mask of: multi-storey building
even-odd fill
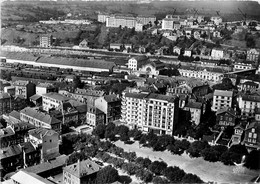
[[[156,22],[156,17],[154,16],[150,16],[138,15],[136,18],[138,23],[140,23],[144,25],[150,24],[148,23],[154,24],[155,20]]]
[[[249,94],[243,94],[239,95],[237,99],[239,107],[241,110],[241,115],[245,117],[253,117],[255,113],[256,108],[260,108],[260,95],[257,93],[253,93]]]
[[[203,108],[203,104],[199,102],[191,102],[193,101],[189,102],[185,105],[184,110],[189,111],[191,116],[191,122],[195,125],[199,125],[202,115]]]
[[[22,95],[25,99],[29,99],[31,96],[35,94],[35,84],[31,83],[30,81],[26,81],[18,80],[13,83],[13,86],[15,86],[15,95],[17,96]]]
[[[251,49],[247,50],[247,60],[252,61],[253,61],[257,64],[259,58],[260,52],[260,50],[256,49]]]
[[[216,119],[218,125],[222,127],[233,126],[234,128],[235,124],[235,120],[236,118],[235,111],[230,107],[224,107],[226,108],[219,109],[216,114],[217,118]]]
[[[178,120],[179,101],[178,97],[168,96],[156,94],[150,93],[152,94],[132,93],[126,93],[123,98],[122,105],[122,120],[126,122],[131,128],[137,128],[145,132],[153,131],[157,134],[164,134],[173,135],[174,127]]]
[[[224,53],[223,49],[214,48],[213,50],[212,48],[211,55],[212,59],[214,59],[218,60],[223,59],[224,55]]]
[[[11,95],[10,97],[9,93],[0,93],[0,115],[11,112]]]
[[[58,156],[60,155],[59,150],[59,135],[56,131],[43,128],[37,128],[39,129],[34,129],[29,131],[29,138],[28,138],[34,146],[38,148],[40,147],[41,149],[41,161],[45,161],[54,159]]]
[[[54,183],[36,174],[23,171],[18,171],[18,172],[11,176],[10,183],[17,184],[27,184],[31,183],[38,184],[52,184]]]
[[[174,23],[179,21],[180,20],[179,16],[175,17],[172,15],[166,15],[166,16],[162,21],[162,30],[173,30],[174,28]]]
[[[22,121],[27,122],[37,127],[49,129],[52,129],[58,132],[62,131],[61,130],[61,124],[62,122],[54,117],[52,117],[48,114],[40,111],[39,110],[34,108],[26,107],[26,108],[20,111],[20,118]]]
[[[4,89],[4,93],[8,93],[12,96],[16,95],[15,94],[15,87],[13,86],[5,86]]]
[[[50,83],[38,83],[40,84],[36,85],[36,94],[42,96],[44,94],[52,92],[55,92],[56,88]]]
[[[236,71],[243,70],[248,70],[253,68],[254,64],[255,63],[251,61],[247,61],[239,60],[234,63],[234,69],[232,70]]]
[[[120,98],[116,95],[114,94],[110,94],[112,95],[107,95],[100,97],[95,100],[95,107],[99,109],[103,112],[104,112],[106,116],[106,120],[105,123],[109,123],[115,121],[113,120],[118,120],[120,118],[121,108],[121,102]]]
[[[67,166],[63,168],[63,183],[66,184],[77,184],[90,183],[96,179],[97,175],[97,172],[101,169],[99,165],[94,162],[90,160],[79,161],[78,159],[78,162]]]
[[[100,110],[99,109],[94,107],[88,106],[87,108],[86,123],[88,125],[92,127],[95,127],[100,124],[104,124],[105,122],[105,113]]]
[[[226,107],[230,107],[232,106],[233,92],[233,91],[216,90],[215,89],[213,96],[213,101],[212,110],[214,111],[218,111],[218,110]]]
[[[51,93],[47,93],[42,95],[43,110],[48,111],[51,109],[54,109],[61,105],[63,103],[69,100],[71,98],[69,98],[58,93],[52,92]]]
[[[51,47],[53,43],[53,36],[51,35],[42,35],[40,38],[40,47]]]
[[[247,148],[252,150],[253,149],[259,149],[260,147],[260,122],[255,121],[251,123],[246,127],[245,132],[244,143]]]
[[[122,28],[125,27],[129,28],[133,28],[135,27],[137,22],[135,17],[129,16],[115,15],[113,15],[106,18],[106,27],[117,27],[121,26]]]
[[[100,22],[105,23],[107,18],[110,16],[109,14],[105,13],[99,13],[98,16],[98,22]]]

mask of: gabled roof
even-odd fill
[[[225,107],[223,108],[218,110],[216,114],[217,115],[224,113],[226,113],[226,112],[235,117],[235,111],[230,107]]]
[[[147,99],[152,99],[165,101],[170,102],[174,102],[177,97],[178,96],[170,96],[153,93],[151,93],[147,95],[146,98]]]
[[[22,154],[22,149],[20,145],[13,145],[11,146],[10,146],[6,148],[2,148],[0,151],[0,159],[2,159],[18,155]]]
[[[17,111],[13,110],[10,114],[9,112],[9,117],[12,117],[16,119],[20,120],[20,113]]]
[[[64,166],[64,170],[77,177],[77,178],[81,178],[97,172],[101,169],[99,165],[94,162],[90,160],[85,160],[83,161],[78,161],[77,163],[69,165],[65,167]]]
[[[42,98],[42,96],[37,94],[34,95],[30,97],[31,100],[36,101],[41,98]]]
[[[0,99],[4,99],[11,98],[10,94],[8,93],[0,93]]]
[[[147,96],[147,94],[139,93],[126,93],[125,96],[126,97],[132,98],[143,99]]]
[[[51,92],[49,93],[43,94],[42,96],[48,97],[56,100],[63,101],[63,102],[68,100],[71,99],[67,97],[55,92]]]
[[[15,132],[23,131],[27,131],[35,128],[35,126],[31,124],[24,122],[17,122],[19,123],[15,123],[11,125],[13,128]]]
[[[57,134],[57,132],[51,129],[51,130],[43,128],[36,128],[38,129],[31,130],[27,133],[30,133],[28,134],[39,139],[41,139],[46,136],[52,136],[53,134]]]
[[[22,114],[25,114],[30,117],[34,118],[40,121],[51,125],[54,124],[61,123],[61,121],[55,118],[50,116],[49,114],[42,112],[41,112],[38,110],[34,108],[27,107],[23,109],[19,112]]]
[[[24,151],[26,154],[34,152],[37,150],[35,146],[34,148],[34,145],[30,142],[32,141],[27,141],[29,142],[25,142],[20,145],[23,147]]]

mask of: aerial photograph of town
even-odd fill
[[[169,184],[175,183],[236,184],[251,184],[260,183],[260,1],[234,0],[1,0],[0,19],[1,28],[0,35],[0,183],[5,184]]]

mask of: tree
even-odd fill
[[[84,87],[84,83],[82,83],[79,76],[76,76],[73,82],[73,84],[74,88],[78,88],[82,89]]]
[[[167,179],[171,181],[170,182],[176,183],[180,183],[181,182],[183,177],[185,176],[185,172],[181,169],[175,166],[174,167],[170,166],[171,167],[167,167],[165,170],[164,174]]]
[[[196,141],[192,143],[191,143],[190,147],[186,150],[190,155],[192,157],[197,157],[201,156],[201,151],[207,147],[209,147],[208,143],[205,141]]]
[[[246,158],[245,163],[245,165],[247,168],[256,170],[260,169],[260,150],[252,150]]]
[[[206,148],[203,150],[201,152],[202,157],[207,161],[214,162],[215,162],[219,160],[219,152],[218,152],[212,147],[208,148]]]
[[[139,169],[138,169],[136,173],[136,177],[140,178],[141,180],[147,183],[152,181],[153,177],[153,174],[152,173],[141,168]]]
[[[157,176],[153,178],[152,183],[157,184],[168,184],[169,182],[167,179],[159,176]]]
[[[192,174],[188,173],[189,174],[185,174],[185,175],[182,179],[182,183],[205,183],[196,175]]]
[[[148,168],[150,171],[157,175],[162,175],[167,167],[167,164],[166,163],[162,161],[163,162],[155,161],[151,163]]]
[[[247,37],[246,40],[246,46],[250,48],[254,48],[256,44],[254,39],[251,35],[250,37]]]
[[[93,129],[93,134],[101,138],[101,139],[104,138],[106,127],[104,124],[98,124],[94,130]]]
[[[118,180],[119,178],[118,171],[111,166],[107,166],[103,168],[97,173],[96,182],[97,183],[112,183]]]
[[[134,136],[134,140],[140,140],[142,136],[142,131],[141,130],[137,130],[136,132],[135,130]]]
[[[133,175],[136,174],[136,173],[139,168],[136,164],[129,162],[131,163],[125,163],[122,165],[122,169],[126,171],[129,175]]]

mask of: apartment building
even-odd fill
[[[15,96],[17,96],[22,95],[25,99],[29,99],[31,96],[35,94],[35,84],[34,84],[29,81],[18,80],[13,83],[13,85],[15,88]]]
[[[112,16],[110,16],[106,18],[106,27],[117,27],[121,26],[122,28],[125,27],[129,28],[133,28],[135,27],[137,22],[135,17],[130,16],[114,15]]]
[[[88,106],[87,109],[86,120],[86,124],[92,127],[95,127],[100,124],[105,124],[105,113],[98,109],[99,108]]]
[[[108,13],[99,13],[98,16],[98,22],[100,22],[105,23],[107,18],[110,16]]]
[[[39,146],[41,149],[41,160],[44,161],[50,160],[55,158],[60,155],[59,152],[59,135],[56,131],[48,129],[42,128],[38,128],[36,129],[31,130],[27,133],[29,134],[29,139],[34,146],[38,148]]]
[[[53,36],[52,35],[48,36],[50,35],[42,35],[40,38],[40,47],[48,47],[52,46],[53,42]]]
[[[56,88],[50,83],[38,83],[40,84],[36,85],[36,94],[42,96],[44,94],[52,92],[55,92]]]
[[[3,114],[11,112],[11,97],[9,93],[0,93],[0,115],[4,115]]]
[[[255,111],[258,107],[259,110],[260,106],[260,94],[256,93],[253,93],[247,94],[246,93],[244,94],[239,95],[237,99],[239,107],[241,110],[241,115],[245,117],[254,117]]]
[[[250,49],[248,50],[247,51],[247,60],[250,61],[258,62],[258,61],[260,54],[260,50],[256,49]]]
[[[189,102],[185,105],[184,110],[189,111],[191,116],[191,122],[196,125],[199,125],[202,115],[203,108],[203,104],[199,102],[193,102],[191,101]]]
[[[103,112],[105,113],[106,117],[105,123],[109,123],[115,121],[113,120],[118,120],[120,118],[121,108],[121,100],[117,95],[113,94],[109,95],[107,95],[100,97],[95,100],[95,107],[99,109]]]
[[[179,99],[178,97],[169,96],[150,93],[152,94],[132,93],[127,93],[123,95],[122,105],[122,109],[121,114],[122,120],[126,122],[131,128],[137,128],[145,132],[153,131],[157,134],[162,134],[173,135],[174,127],[175,123],[178,121]]]
[[[138,23],[145,25],[150,24],[148,23],[154,24],[155,20],[156,22],[156,17],[154,16],[148,16],[142,15],[138,15],[136,18]]]
[[[51,92],[51,93],[42,94],[42,96],[43,110],[44,110],[48,112],[51,109],[55,109],[61,105],[63,103],[71,99],[67,97],[55,92]]]
[[[211,56],[213,60],[214,59],[219,60],[224,58],[224,53],[223,49],[213,48],[211,52]]]
[[[39,110],[34,108],[26,107],[26,108],[20,111],[20,117],[21,121],[27,122],[35,126],[36,127],[40,127],[48,129],[52,129],[58,132],[58,133],[61,132],[61,124],[62,122],[54,117],[52,117],[48,114],[40,111]]]
[[[213,96],[213,101],[212,110],[214,111],[218,111],[218,110],[226,107],[230,107],[232,106],[233,92],[233,91],[216,90],[215,89]]]

